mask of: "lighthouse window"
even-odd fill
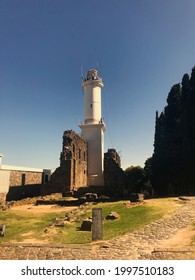
[[[90,104],[91,109],[92,108],[92,104]]]

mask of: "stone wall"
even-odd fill
[[[6,199],[6,194],[8,193],[0,193],[0,205],[4,203]]]
[[[107,159],[113,159],[118,166],[121,167],[121,160],[119,155],[116,151],[115,149],[108,149],[107,153],[104,154],[104,157]]]
[[[123,196],[126,182],[125,177],[124,171],[121,169],[120,164],[120,157],[118,154],[115,149],[108,149],[108,152],[104,154],[104,177],[105,191],[108,195],[115,196]]]
[[[6,208],[6,194],[8,193],[0,193],[0,212],[2,210],[6,210],[7,206]]]
[[[85,140],[84,140],[77,134],[72,130],[66,130],[63,135],[63,140],[62,151],[60,155],[60,167],[58,167],[52,175],[49,182],[44,186],[42,190],[42,194],[46,194],[58,192],[67,193],[65,192],[76,191],[80,187],[87,186],[87,144]]]
[[[37,184],[42,184],[42,176],[43,176],[41,172],[32,172],[20,171],[16,171],[12,170],[11,172],[10,170],[10,186],[12,187],[28,185]]]
[[[29,197],[33,197],[40,196],[41,194],[41,192],[42,184],[32,184],[34,185],[17,186],[13,187],[13,186],[9,188],[9,192],[7,193],[6,200],[9,201],[16,200],[20,200]]]
[[[64,132],[63,139],[63,147],[60,158],[60,166],[62,167],[66,167],[69,160],[71,161],[71,165],[69,163],[67,167],[71,166],[70,174],[70,190],[75,190],[82,186],[86,186],[87,184],[87,144],[85,140],[83,139],[77,134],[72,130],[69,130]]]
[[[41,172],[21,171],[15,170],[10,170],[9,189],[6,198],[7,201],[15,200],[19,200],[24,198],[27,197],[32,197],[40,195],[41,191],[41,186],[43,179],[43,173]]]

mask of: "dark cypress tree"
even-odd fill
[[[182,105],[185,105],[186,100],[188,93],[189,95],[190,85],[190,78],[188,74],[186,74],[188,73],[184,74],[184,77],[183,75],[181,86],[182,84],[182,90],[181,94],[182,96],[182,100],[181,98]]]
[[[195,90],[195,65],[192,69],[190,81],[190,85],[193,90]]]
[[[188,74],[183,75],[182,84],[175,84],[170,91],[167,98],[167,105],[164,110],[160,115],[156,114],[155,138],[154,141],[154,152],[152,158],[152,171],[154,188],[159,195],[167,195],[174,194],[176,195],[190,193],[195,193],[195,178],[194,174],[195,152],[195,66],[192,70],[191,77],[190,79]]]
[[[185,173],[187,178],[186,179],[188,183],[187,188],[188,186],[188,190],[190,193],[194,193],[195,185],[194,165],[195,161],[195,67],[193,67],[190,80],[190,87],[186,104],[186,122],[187,130],[186,128],[187,133],[185,141],[186,150],[185,161]]]
[[[181,172],[181,184],[184,188],[185,187],[187,193],[190,193],[190,188],[189,173],[189,169],[190,149],[191,151],[189,140],[189,130],[190,118],[189,114],[190,110],[190,105],[189,98],[191,89],[190,82],[190,78],[188,74],[184,74],[182,81],[182,97],[181,101],[182,111],[182,117],[181,115],[182,123],[181,132],[183,141],[182,150],[182,154],[183,164]],[[183,193],[185,192],[183,189]]]
[[[154,153],[152,159],[151,166],[152,164],[152,172],[153,176],[152,181],[154,190],[159,194],[162,195],[166,195],[167,191],[165,187],[166,181],[167,181],[166,176],[167,176],[166,163],[166,154],[160,151],[166,150],[166,140],[165,142],[166,134],[166,120],[164,112],[162,112],[158,118],[158,113],[156,113],[155,135],[154,149]]]

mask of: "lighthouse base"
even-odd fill
[[[104,135],[105,127],[104,123],[100,123],[96,124],[88,124],[80,125],[81,131],[81,137],[85,140],[87,141],[88,152],[87,157],[88,166],[87,177],[88,185],[91,186],[104,186],[104,178],[103,174],[104,168]]]

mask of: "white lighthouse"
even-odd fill
[[[82,82],[82,86],[84,90],[84,103],[85,119],[85,123],[80,125],[81,131],[81,136],[87,141],[88,145],[88,185],[93,186],[103,186],[104,184],[103,172],[104,162],[104,139],[105,125],[102,118],[101,113],[101,90],[103,86],[102,79],[98,76],[98,72],[94,69],[90,69],[87,73]]]

